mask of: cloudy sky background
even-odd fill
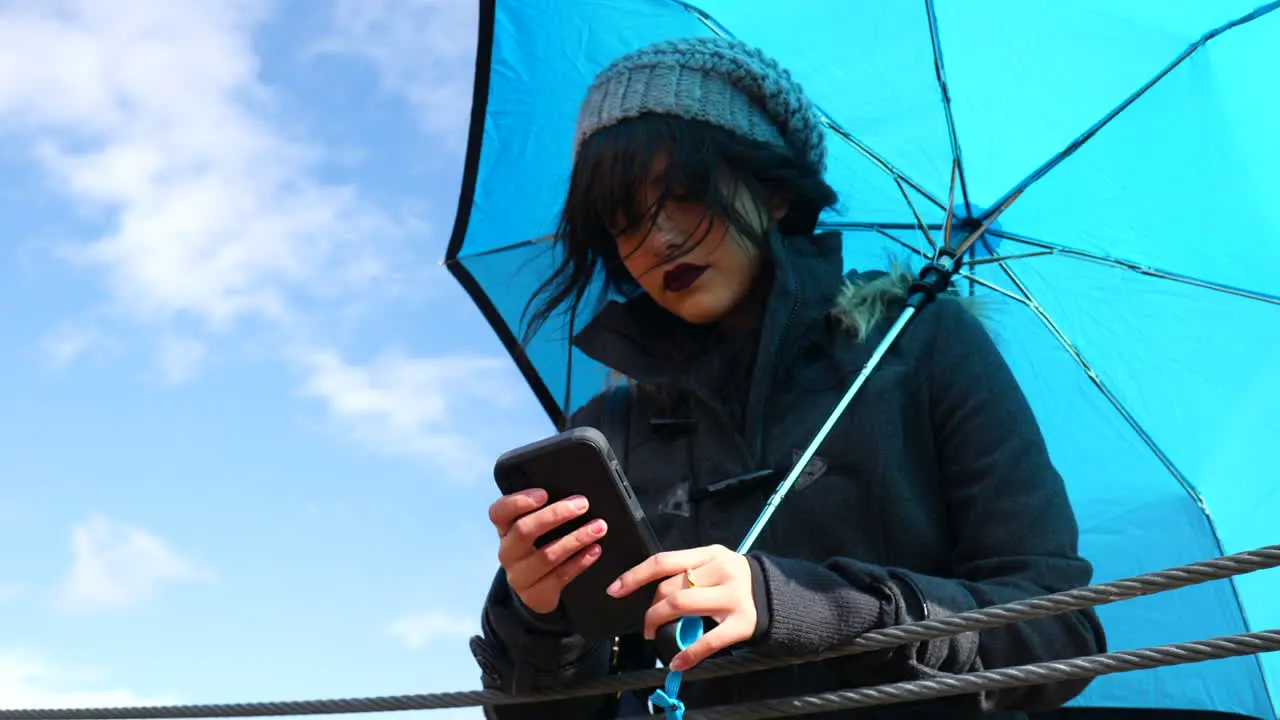
[[[244,701],[426,692],[478,687],[478,675],[466,645],[493,568],[496,539],[485,518],[493,455],[551,429],[482,319],[439,263],[455,211],[470,99],[476,3],[428,0],[0,0],[0,366],[0,707],[29,707]],[[479,710],[427,712],[430,719],[478,718]]]

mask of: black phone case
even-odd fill
[[[582,495],[590,501],[587,512],[540,537],[535,543],[539,548],[581,527],[594,518],[602,518],[609,528],[599,543],[603,552],[598,560],[565,587],[561,597],[562,605],[575,632],[591,639],[602,639],[642,631],[645,613],[652,602],[657,582],[620,599],[613,598],[604,591],[620,575],[661,550],[656,538],[604,435],[593,427],[573,429],[504,453],[495,463],[495,481],[504,495],[532,488],[543,488],[549,495],[548,505],[575,495]]]

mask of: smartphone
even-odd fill
[[[504,453],[495,463],[494,474],[498,488],[504,495],[539,487],[549,494],[547,505],[580,494],[588,499],[589,509],[581,516],[567,522],[536,539],[537,548],[569,534],[597,517],[607,522],[607,532],[599,542],[602,552],[598,559],[565,587],[560,600],[576,633],[596,640],[643,631],[644,615],[652,601],[657,582],[617,600],[606,593],[607,587],[620,575],[660,551],[656,538],[604,434],[592,427],[576,428]]]

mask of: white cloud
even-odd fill
[[[463,146],[469,121],[477,30],[477,3],[452,0],[334,0],[331,35],[315,45],[315,51],[353,56],[369,61],[377,71],[384,89],[404,98],[415,110],[423,127],[452,149]]]
[[[437,641],[454,641],[460,638],[467,638],[479,631],[478,621],[473,617],[445,611],[430,611],[421,613],[403,616],[393,621],[388,628],[388,633],[397,638],[410,649],[418,649]]]
[[[150,599],[162,584],[184,582],[207,582],[212,580],[212,574],[170,548],[164,540],[144,530],[120,523],[100,515],[96,515],[72,528],[71,537],[72,565],[69,575],[59,593],[59,604],[66,611],[85,612],[129,606]]]
[[[88,685],[100,683],[100,673],[90,669],[69,668],[56,666],[28,652],[14,649],[0,649],[0,706],[8,709],[73,708],[103,706],[131,706],[173,704],[179,701],[172,698],[148,698],[124,689],[84,689]]]
[[[484,474],[494,458],[473,433],[461,434],[459,414],[469,412],[472,420],[500,415],[493,411],[509,408],[522,396],[522,388],[507,359],[481,356],[413,357],[388,352],[363,365],[349,363],[334,351],[318,351],[303,358],[309,376],[302,393],[324,401],[331,417],[356,439],[377,451],[420,459],[453,480],[467,480]],[[487,423],[486,440],[503,429],[500,419]]]
[[[120,334],[111,322],[139,323],[154,332],[156,372],[169,385],[190,380],[217,351],[216,338],[236,328],[266,328],[274,353],[332,343],[333,320],[356,306],[404,287],[406,232],[422,225],[372,206],[356,189],[324,178],[326,150],[299,139],[277,94],[264,83],[254,45],[256,31],[278,5],[268,0],[131,0],[104,4],[99,0],[50,0],[38,3],[0,3],[0,139],[29,149],[47,184],[103,229],[57,248],[58,257],[95,273],[105,287],[104,306],[77,313],[93,322],[68,323],[44,337],[44,349],[55,365],[71,363]],[[453,478],[477,476],[477,460],[492,461],[476,439],[461,435],[451,412],[480,400],[500,408],[509,396],[528,395],[521,382],[506,382],[510,361],[487,358],[416,359],[389,354],[367,365],[349,365],[335,352],[308,355],[304,393],[321,398],[350,435],[381,451],[427,460]],[[362,58],[373,65],[388,92],[405,96],[434,138],[445,144],[465,137],[475,42],[475,3],[449,0],[332,0],[332,33],[314,49]],[[341,311],[314,301],[340,303]]]
[[[334,296],[380,276],[380,242],[394,236],[394,224],[365,203],[352,188],[322,181],[316,175],[319,151],[295,140],[273,116],[275,98],[260,80],[252,34],[270,6],[265,0],[136,0],[108,3],[91,0],[50,0],[38,3],[0,3],[0,132],[27,140],[50,183],[84,211],[106,223],[101,235],[61,249],[62,257],[103,272],[113,311],[135,320],[158,323],[190,318],[207,328],[223,329],[247,318],[295,320],[297,300],[310,295]],[[92,332],[70,333],[53,338],[48,346],[55,359],[69,360],[88,346]]]
[[[97,327],[85,325],[70,324],[48,332],[43,341],[43,347],[46,354],[55,365],[62,366],[73,362],[102,341],[101,331]]]
[[[189,338],[175,337],[167,337],[161,342],[159,357],[160,371],[165,382],[171,384],[179,384],[187,381],[197,373],[205,357],[206,349],[203,343]]]

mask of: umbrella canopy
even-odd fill
[[[955,232],[967,232],[1019,190],[1024,189],[975,247],[958,289],[992,298],[992,331],[1037,412],[1080,519],[1083,553],[1095,563],[1099,582],[1278,542],[1280,487],[1269,455],[1280,385],[1280,137],[1274,75],[1280,55],[1280,2],[1256,8],[1256,0],[1155,0],[1115,3],[1104,0],[939,0],[935,2],[587,0],[482,1],[475,98],[463,193],[446,263],[482,309],[554,421],[605,387],[606,371],[570,348],[569,335],[589,318],[549,324],[525,351],[519,345],[521,311],[555,259],[549,238],[567,182],[577,107],[593,74],[619,54],[671,37],[723,34],[760,46],[792,71],[827,117],[830,181],[841,195],[841,208],[823,217],[823,226],[844,230],[848,268],[884,268],[892,257],[922,262],[942,236],[955,172]],[[1272,571],[1101,608],[1112,649],[1126,649],[1280,626],[1280,577]],[[1206,709],[1275,719],[1280,698],[1280,657],[1246,657],[1101,678],[1073,705]]]

